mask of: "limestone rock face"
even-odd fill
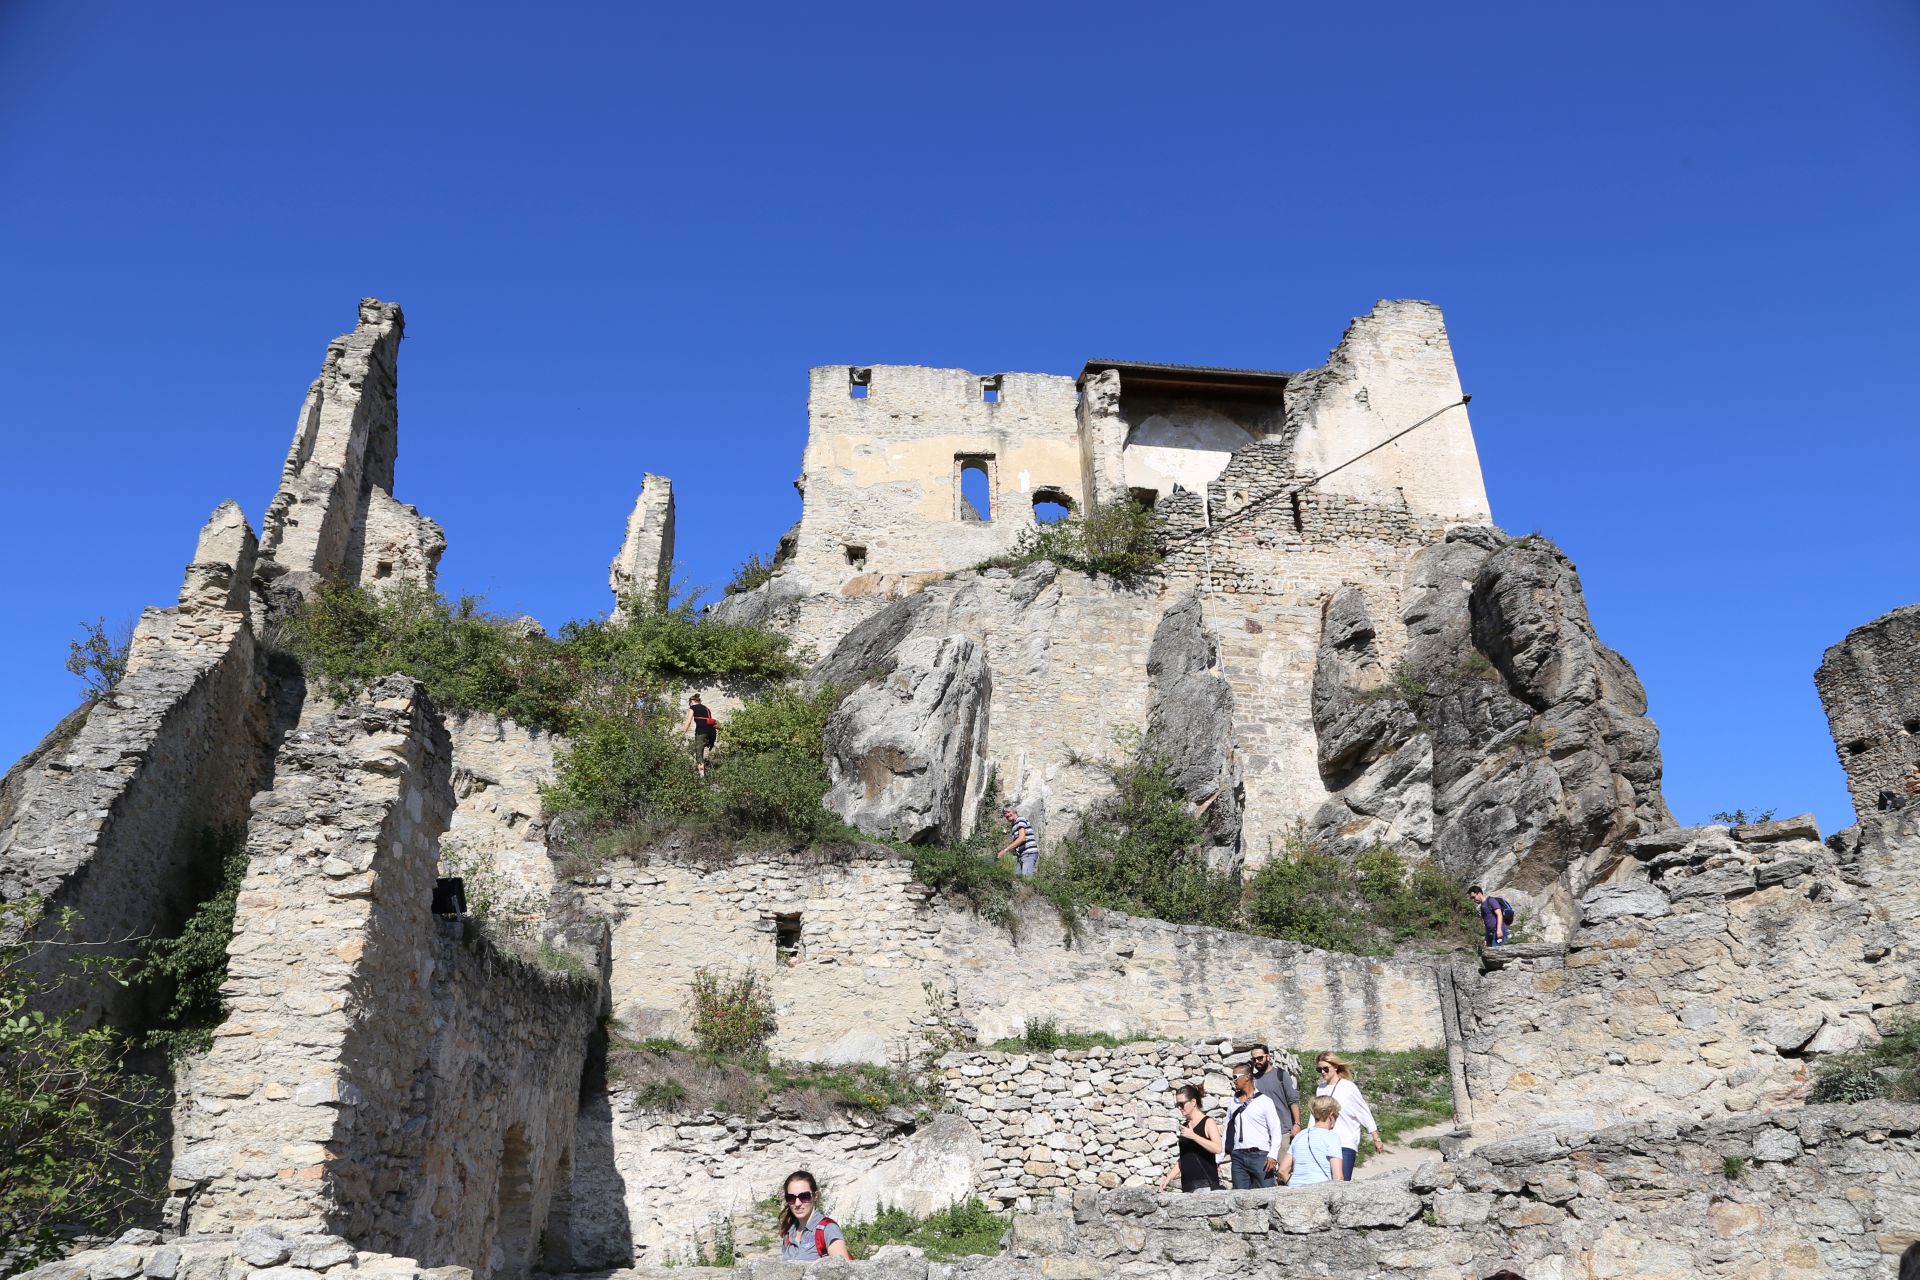
[[[893,650],[890,670],[848,694],[825,729],[830,788],[825,805],[852,825],[869,834],[913,841],[959,841],[968,807],[984,777],[990,679],[983,650],[965,635],[911,638]]]
[[[1237,865],[1240,851],[1242,788],[1238,761],[1232,749],[1233,694],[1219,668],[1218,646],[1203,624],[1201,600],[1192,593],[1170,606],[1156,629],[1146,664],[1151,685],[1150,706],[1144,746],[1165,761],[1183,796],[1202,809],[1210,861],[1217,866]]]
[[[1899,608],[1849,632],[1843,641],[1828,650],[1815,678],[1857,812],[1863,817],[1882,805],[1920,804],[1920,799],[1910,799],[1904,781],[1920,764],[1920,603]]]
[[[1488,881],[1524,901],[1534,919],[1556,936],[1573,922],[1578,895],[1618,859],[1624,840],[1672,823],[1661,793],[1657,731],[1646,715],[1645,692],[1626,660],[1597,640],[1572,562],[1541,538],[1508,541],[1488,528],[1463,527],[1415,558],[1408,570],[1403,645],[1397,660],[1357,587],[1338,593],[1328,603],[1313,690],[1321,772],[1334,794],[1315,817],[1320,839],[1353,852],[1377,842],[1426,853],[1459,878]]]

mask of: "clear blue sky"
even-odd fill
[[[1543,530],[1579,563],[1599,630],[1643,675],[1664,740],[1669,801],[1684,821],[1730,806],[1814,809],[1830,831],[1850,816],[1810,674],[1847,629],[1920,596],[1916,549],[1920,7],[1909,1],[1542,4],[845,6],[101,4],[0,0],[0,526],[14,569],[0,645],[0,757],[12,760],[77,700],[60,662],[80,620],[171,602],[200,521],[230,496],[258,523],[325,341],[349,327],[362,294],[405,305],[399,493],[447,528],[442,584],[553,624],[606,607],[606,568],[644,469],[675,478],[682,560],[696,579],[718,582],[794,520],[808,365],[883,361],[1074,373],[1089,356],[1284,368],[1311,367],[1377,297],[1429,297],[1446,308],[1498,520],[1512,531]]]

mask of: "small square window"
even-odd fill
[[[845,554],[848,565],[855,568],[864,568],[867,560],[867,550],[865,546],[849,544],[845,546]]]
[[[1002,378],[999,374],[991,377],[984,377],[980,379],[982,400],[987,403],[996,403],[1000,401],[1002,386]]]
[[[802,916],[798,913],[784,913],[775,915],[776,960],[789,965],[797,963],[802,950]]]
[[[864,399],[869,397],[872,368],[849,367],[849,393],[851,398]]]

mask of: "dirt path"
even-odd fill
[[[1355,1169],[1354,1181],[1413,1170],[1426,1161],[1439,1158],[1439,1152],[1431,1147],[1415,1147],[1407,1145],[1410,1139],[1442,1137],[1454,1131],[1457,1127],[1453,1121],[1449,1120],[1406,1132],[1396,1141],[1389,1144],[1385,1153],[1372,1155]]]

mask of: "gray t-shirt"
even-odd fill
[[[1283,1125],[1291,1128],[1294,1124],[1292,1108],[1299,1104],[1299,1096],[1293,1078],[1276,1063],[1264,1073],[1255,1077],[1255,1089],[1272,1099],[1280,1114]]]
[[[806,1224],[787,1232],[782,1243],[782,1258],[787,1259],[811,1259],[826,1256],[820,1245],[830,1246],[834,1241],[843,1241],[845,1237],[839,1225],[830,1219],[814,1217]]]

